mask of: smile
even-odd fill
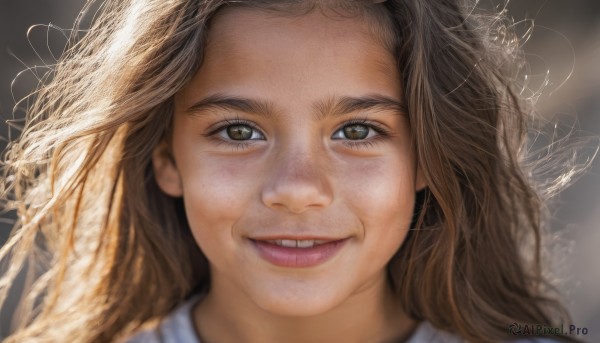
[[[296,240],[286,239],[283,239],[279,240],[268,240],[264,242],[277,245],[279,246],[295,248],[310,248],[316,245],[320,245],[329,242],[325,240]]]
[[[324,263],[337,254],[345,245],[349,238],[332,240],[320,239],[249,239],[260,256],[269,263],[280,267],[303,268],[313,267]]]

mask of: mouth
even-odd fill
[[[268,237],[266,238],[254,238],[250,239],[259,256],[269,263],[280,267],[297,268],[303,268],[314,267],[324,263],[335,256],[345,245],[349,238],[333,238],[281,237]]]
[[[277,239],[273,240],[262,240],[262,242],[273,244],[279,246],[293,248],[312,248],[312,247],[332,242],[332,240],[316,240],[304,239],[300,240],[292,239]]]

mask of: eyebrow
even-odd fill
[[[406,108],[402,102],[393,98],[387,96],[377,94],[355,97],[346,96],[340,97],[330,97],[326,99],[315,102],[312,106],[315,120],[323,120],[329,117],[336,117],[359,111],[371,110],[382,111],[393,111],[397,114],[406,115]],[[203,111],[211,109],[223,109],[243,112],[260,116],[270,119],[277,115],[274,104],[272,102],[262,99],[252,99],[232,96],[228,96],[223,94],[215,94],[206,97],[195,103],[185,111],[192,116],[200,116],[207,113]]]

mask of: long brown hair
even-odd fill
[[[477,342],[512,338],[507,329],[512,322],[556,325],[569,318],[561,303],[547,295],[548,284],[542,276],[541,251],[544,201],[526,165],[526,134],[532,118],[527,102],[517,96],[514,77],[520,54],[504,13],[477,11],[473,3],[459,0],[318,1],[218,0],[129,1],[105,0],[84,37],[78,37],[80,17],[66,51],[34,95],[21,136],[7,148],[1,191],[6,208],[16,210],[19,219],[8,242],[1,250],[0,259],[11,264],[0,280],[0,304],[6,299],[8,289],[23,266],[27,265],[30,278],[20,310],[21,325],[5,342],[50,341],[104,342],[125,337],[144,325],[164,316],[188,297],[207,288],[210,282],[206,260],[192,237],[181,202],[162,193],[155,182],[150,161],[153,148],[163,140],[169,140],[173,110],[173,96],[199,68],[210,19],[222,6],[248,6],[296,16],[317,9],[332,9],[346,15],[366,14],[384,43],[397,58],[418,161],[429,185],[421,195],[410,234],[388,267],[391,286],[402,296],[404,309],[410,316]],[[90,0],[83,13],[95,4]]]

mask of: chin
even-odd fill
[[[302,287],[293,287],[278,291],[263,292],[269,288],[265,288],[260,292],[253,294],[249,294],[256,305],[265,311],[274,315],[288,317],[308,317],[320,315],[328,312],[340,305],[343,301],[343,297],[339,297],[342,292],[327,292],[317,287],[309,287],[312,289],[297,289]]]

